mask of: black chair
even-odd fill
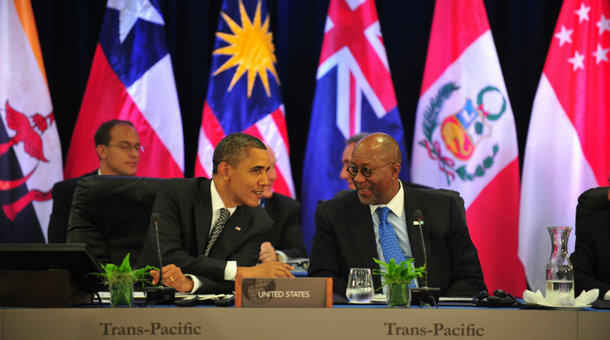
[[[72,208],[70,214],[67,236],[67,243],[86,243],[92,251],[93,255],[102,263],[112,263],[119,265],[127,253],[131,253],[130,258],[132,264],[136,263],[138,254],[142,247],[149,226],[152,207],[155,200],[160,179],[116,176],[92,176],[83,179],[78,182],[73,198]]]
[[[600,288],[600,299],[610,287],[610,265],[608,261],[610,255],[610,187],[600,187],[587,190],[579,196],[576,211],[576,226],[575,230],[576,240],[575,252],[569,256],[574,267],[575,285],[575,294],[579,295],[581,291],[596,288]]]
[[[578,203],[576,211],[576,220],[577,222],[588,216],[610,207],[610,197],[609,191],[610,187],[600,187],[587,190],[580,195],[578,199]]]

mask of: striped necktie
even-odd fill
[[[220,235],[226,223],[230,216],[229,210],[225,208],[220,208],[220,215],[214,226],[209,240],[204,253],[204,257],[208,257],[212,247]]]

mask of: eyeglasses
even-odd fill
[[[353,165],[348,166],[347,169],[348,174],[353,177],[357,176],[358,172],[360,172],[364,177],[368,177],[372,176],[373,172],[389,165],[397,163],[395,162],[389,162],[377,168],[373,169],[369,168],[365,166],[359,168]]]
[[[126,143],[121,143],[113,145],[108,144],[107,146],[110,147],[118,147],[121,151],[126,152],[130,152],[133,148],[137,153],[141,153],[145,151],[144,147],[140,144],[133,144],[125,142]]]

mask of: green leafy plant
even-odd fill
[[[110,263],[100,265],[104,271],[103,273],[91,273],[92,275],[101,276],[111,292],[111,306],[124,305],[132,306],[133,287],[135,283],[140,282],[144,285],[149,284],[151,279],[148,273],[151,270],[158,270],[158,268],[148,265],[143,268],[132,270],[129,259],[130,255],[129,252],[124,258],[120,266]]]
[[[373,274],[381,276],[384,285],[390,286],[402,284],[409,284],[413,279],[422,277],[426,272],[425,266],[415,268],[413,264],[414,259],[412,258],[407,259],[399,264],[393,259],[386,263],[374,258],[373,259],[383,270],[377,269],[373,269]]]
[[[90,273],[93,275],[97,275],[103,277],[105,282],[108,286],[124,284],[134,285],[137,282],[150,283],[150,277],[147,273],[151,270],[158,270],[158,268],[148,265],[143,268],[132,270],[129,258],[131,253],[128,253],[124,258],[120,266],[110,263],[100,265],[104,271],[103,273]]]

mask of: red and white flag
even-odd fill
[[[573,1],[565,0],[555,30],[534,102],[527,140],[523,170],[521,199],[519,255],[525,267],[528,281],[532,289],[544,289],[546,264],[551,252],[550,239],[546,227],[552,225],[574,226],[577,197],[588,188],[607,185],[610,171],[610,2],[606,0]],[[572,252],[575,237],[571,235],[569,248]]]
[[[66,178],[72,178],[94,170],[99,164],[95,150],[93,138],[95,132],[101,123],[114,119],[128,120],[133,123],[139,135],[140,141],[145,150],[140,156],[137,175],[149,177],[184,177],[184,155],[182,123],[169,50],[167,46],[164,21],[158,0],[108,0],[106,11],[87,87],[68,153],[64,174]]]
[[[30,0],[0,0],[0,206],[0,242],[45,242],[50,213],[52,208],[51,189],[55,182],[62,180],[62,163],[61,148],[53,113],[41,50]]]
[[[412,182],[459,191],[464,200],[470,235],[478,251],[487,287],[491,291],[499,288],[514,294],[521,294],[525,288],[524,270],[517,256],[518,232],[519,170],[517,141],[513,115],[483,3],[481,0],[437,0],[435,9],[421,94],[417,111],[411,168]]]

